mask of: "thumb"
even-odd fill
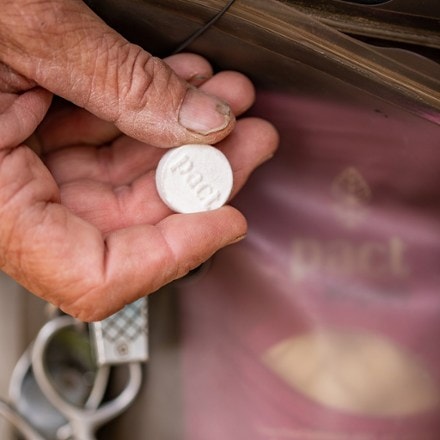
[[[46,89],[86,109],[102,119],[113,122],[128,135],[157,146],[168,147],[194,142],[215,143],[230,133],[234,124],[234,117],[230,111],[229,106],[217,98],[201,92],[190,86],[175,74],[165,63],[146,52],[138,46],[131,44],[97,17],[81,0],[51,0],[31,2],[23,0],[0,0],[2,11],[0,18],[0,60],[28,78],[33,80]]]

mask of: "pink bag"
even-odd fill
[[[366,107],[266,91],[259,95],[255,113],[271,120],[281,132],[281,147],[274,159],[254,176],[236,202],[249,219],[249,233],[247,239],[218,253],[207,268],[181,288],[180,302],[182,309],[186,439],[295,440],[346,440],[363,439],[434,440],[440,438],[440,298],[439,293],[440,269],[440,150],[439,127],[421,119],[398,118],[381,108]]]

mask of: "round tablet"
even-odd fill
[[[229,198],[233,183],[233,175],[231,167],[225,155],[216,148],[209,145],[189,144],[169,150],[161,159],[156,170],[156,186],[159,194],[164,203],[175,212],[184,213],[192,213],[212,210],[223,206]]]

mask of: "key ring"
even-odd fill
[[[129,372],[129,378],[125,388],[116,398],[104,404],[96,409],[82,408],[76,406],[65,400],[55,388],[47,373],[46,367],[44,363],[46,349],[53,335],[58,331],[70,326],[78,325],[78,321],[69,316],[61,316],[45,324],[40,331],[34,343],[32,351],[32,365],[37,383],[47,398],[66,418],[69,422],[66,428],[63,428],[59,434],[60,440],[66,440],[70,438],[81,440],[93,440],[95,431],[104,424],[122,413],[132,402],[137,395],[142,383],[142,371],[140,363],[137,362],[128,364]],[[108,366],[102,366],[98,368],[108,369]]]

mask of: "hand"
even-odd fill
[[[200,214],[172,214],[159,199],[154,186],[154,170],[164,150],[156,147],[168,147],[193,142],[215,143],[228,156],[234,171],[234,194],[240,189],[253,169],[273,154],[278,138],[271,125],[259,119],[242,119],[235,124],[233,114],[239,115],[253,103],[254,95],[251,83],[239,73],[225,72],[213,76],[209,64],[202,58],[189,54],[170,57],[165,64],[128,43],[106,26],[79,1],[41,1],[28,4],[28,10],[23,12],[17,7],[25,1],[9,3],[0,0],[3,7],[1,21],[9,14],[8,26],[16,19],[20,21],[8,34],[0,24],[0,129],[0,267],[32,292],[84,321],[102,319],[138,298],[187,273],[222,247],[243,237],[246,232],[246,221],[232,206]],[[48,111],[53,92],[85,108],[57,102]],[[43,25],[51,40],[39,34]]]

